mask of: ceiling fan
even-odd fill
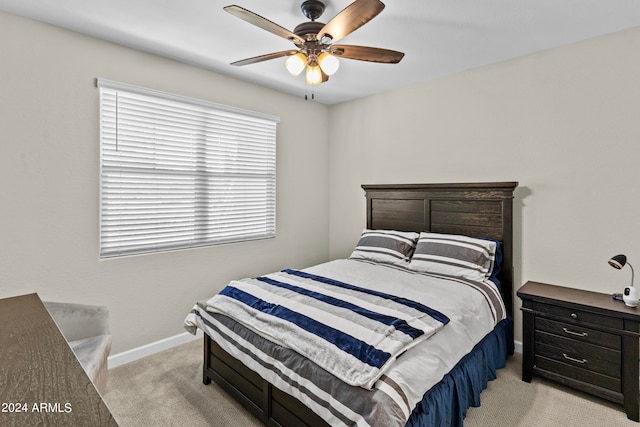
[[[327,81],[330,75],[336,72],[339,66],[338,57],[378,63],[399,63],[405,53],[392,50],[363,46],[333,44],[367,23],[382,11],[385,6],[380,0],[356,0],[340,12],[326,24],[315,21],[324,13],[325,6],[323,2],[316,0],[305,0],[301,6],[302,13],[311,21],[301,23],[290,31],[267,19],[237,5],[225,6],[224,10],[243,20],[292,42],[298,48],[253,57],[231,63],[235,66],[242,66],[287,56],[286,67],[295,77],[306,69],[306,84],[314,85]]]

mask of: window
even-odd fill
[[[275,149],[277,117],[238,109],[105,80],[97,79],[100,95],[101,186],[100,229],[100,257],[107,257],[152,252],[275,237]]]

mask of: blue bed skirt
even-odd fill
[[[462,427],[468,407],[480,407],[480,394],[487,386],[487,382],[495,379],[497,370],[505,367],[507,357],[513,354],[514,349],[513,330],[513,319],[509,317],[501,322],[468,354],[437,384],[426,393],[423,399],[415,408],[406,425],[408,427]]]

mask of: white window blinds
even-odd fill
[[[101,181],[100,257],[109,257],[275,237],[276,125],[280,118],[105,80],[97,79],[100,95]]]

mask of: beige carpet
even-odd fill
[[[208,386],[203,385],[201,379],[202,345],[199,340],[132,363],[110,370],[108,386],[104,398],[121,427],[148,426],[228,426],[239,427],[262,426],[260,422],[229,397],[214,383]],[[509,360],[508,367],[498,372],[498,380],[491,382],[481,396],[482,407],[470,409],[465,422],[465,427],[520,427],[539,426],[562,427],[588,427],[619,426],[640,427],[640,424],[628,420],[620,406],[535,378],[531,385],[520,381],[520,358],[517,354]]]

